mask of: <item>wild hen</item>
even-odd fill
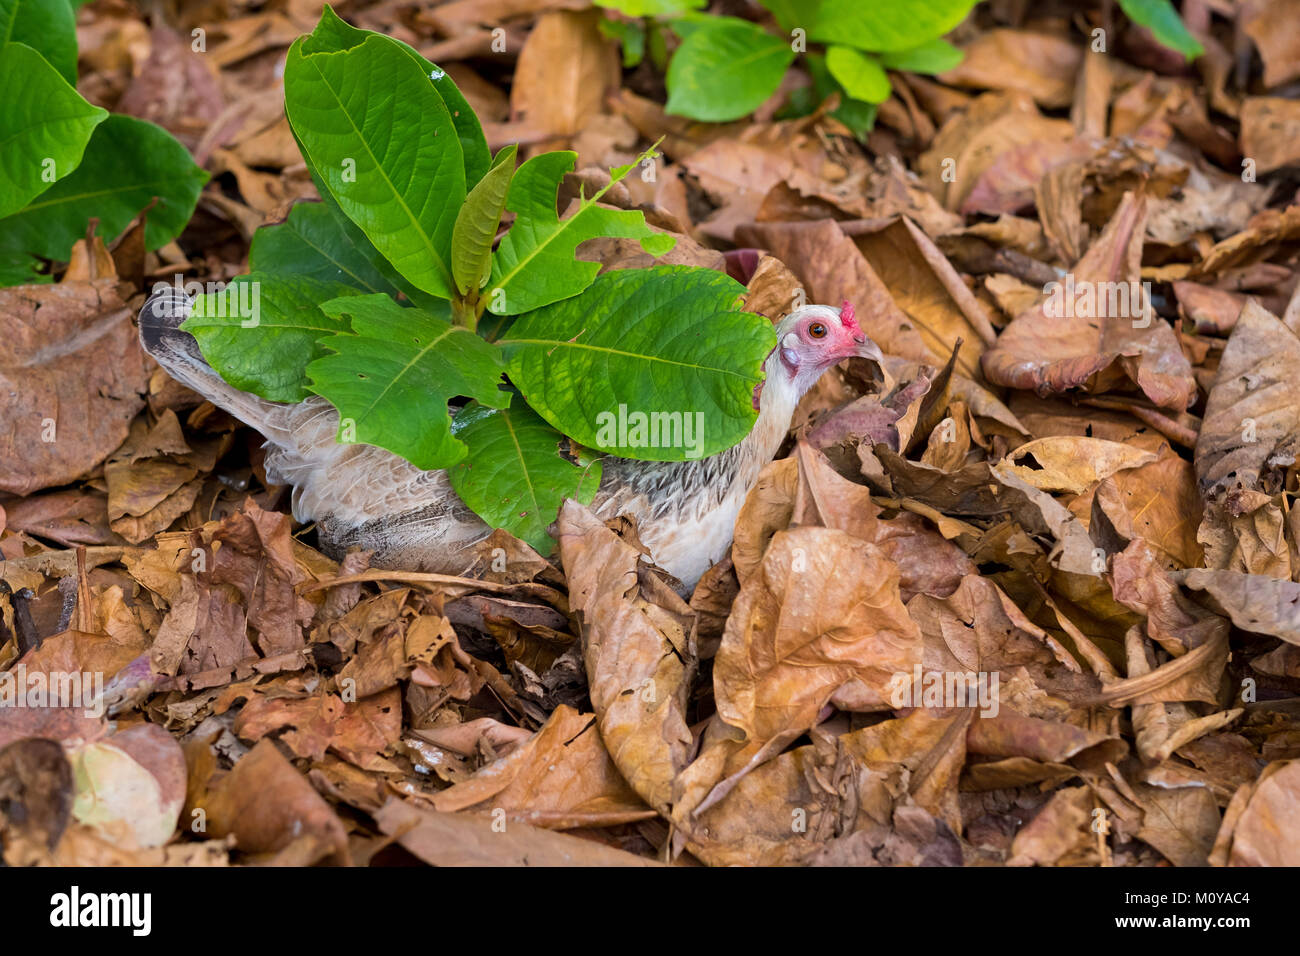
[[[228,385],[205,361],[194,337],[179,327],[189,309],[189,300],[177,289],[156,293],[140,312],[140,335],[143,346],[168,374],[261,433],[266,439],[265,470],[270,481],[293,486],[292,509],[298,521],[315,521],[322,548],[338,557],[355,546],[373,553],[372,563],[379,567],[458,574],[472,562],[467,550],[493,530],[457,497],[444,470],[421,470],[400,456],[376,446],[338,443],[339,413],[325,398],[313,397],[294,405],[268,401]],[[797,402],[827,369],[854,355],[882,362],[882,354],[856,322],[851,303],[838,307],[807,305],[784,318],[777,327],[777,345],[764,364],[765,379],[754,391],[758,415],[753,429],[740,443],[714,456],[679,462],[653,462],[608,457],[592,510],[605,520],[621,513],[636,517],[640,537],[658,563],[691,589],[706,569],[725,554],[731,543],[735,520],[746,495],[787,434]]]

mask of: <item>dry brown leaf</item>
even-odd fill
[[[1018,447],[1007,459],[1009,471],[1041,491],[1081,494],[1091,486],[1127,469],[1134,469],[1155,461],[1156,454],[1132,446],[1103,439],[1071,436],[1058,436],[1031,441]],[[1014,463],[1031,455],[1040,468]]]
[[[1255,510],[1260,495],[1271,496],[1279,489],[1300,445],[1300,404],[1294,388],[1294,370],[1300,362],[1300,337],[1252,300],[1246,303],[1226,345],[1210,395],[1195,452],[1196,475],[1208,503],[1236,515]]]
[[[785,223],[762,223],[743,227],[737,231],[736,241],[741,244],[764,248],[790,268],[803,282],[807,301],[829,303],[853,302],[861,327],[884,352],[922,362],[933,362],[935,357],[860,250],[833,220],[815,222]],[[945,352],[936,364],[948,360]]]
[[[603,525],[589,510],[569,498],[561,508],[557,525],[561,556],[568,578],[572,608],[582,616],[582,642],[591,698],[604,744],[623,777],[648,804],[663,813],[670,804],[672,781],[688,761],[693,740],[685,722],[686,697],[696,661],[694,613],[656,574],[641,562],[641,552]]]
[[[0,491],[25,495],[42,488],[68,483],[93,468],[122,442],[136,413],[143,407],[147,374],[132,319],[135,311],[126,304],[131,290],[113,277],[89,282],[0,289],[0,390],[11,397],[0,430]]]
[[[306,862],[327,858],[343,864],[348,860],[346,834],[341,820],[311,785],[280,753],[270,739],[259,742],[228,771],[217,770],[215,754],[207,743],[195,740],[186,747],[190,784],[183,820],[195,819],[194,810],[202,810],[208,836],[220,838],[233,834],[237,848],[246,853],[275,853],[306,837],[312,848]]]
[[[490,816],[424,811],[398,798],[392,798],[374,816],[379,828],[421,860],[433,866],[655,866],[655,862],[597,842],[533,827],[523,823],[509,822],[503,830]]]
[[[877,547],[839,530],[802,527],[776,533],[756,574],[744,583],[735,603],[714,664],[715,693],[721,718],[745,732],[750,743],[763,745],[780,738],[790,739],[815,725],[822,706],[834,700],[847,709],[886,709],[887,687],[897,672],[910,673],[921,658],[921,638],[898,595],[898,569]]]
[[[1196,398],[1196,387],[1189,364],[1168,324],[1149,313],[1142,317],[1128,296],[1130,315],[1109,315],[1111,292],[1119,282],[1127,293],[1138,280],[1146,202],[1140,195],[1128,194],[1106,228],[1074,268],[1072,288],[1094,292],[1096,317],[1073,314],[1075,302],[1063,301],[1059,316],[1047,314],[1052,299],[1015,319],[982,358],[983,372],[996,384],[1033,391],[1041,395],[1058,394],[1077,389],[1104,393],[1129,378],[1158,406],[1184,410]],[[1058,299],[1069,300],[1064,286]]]
[[[959,209],[980,178],[1002,153],[1025,144],[1045,140],[1061,140],[1072,138],[1073,128],[1068,121],[1044,118],[1038,111],[1029,95],[1020,92],[984,94],[972,101],[965,110],[949,117],[937,134],[930,148],[918,161],[918,169],[928,190],[941,200],[946,209],[954,211]]]
[[[1058,35],[1010,29],[995,29],[982,32],[965,49],[965,56],[959,66],[941,75],[942,81],[959,86],[1022,92],[1031,96],[1041,105],[1051,109],[1070,105],[1074,97],[1076,75],[1081,66],[1082,52],[1079,46]]]
[[[1292,824],[1300,806],[1300,761],[1291,760],[1270,764],[1261,774],[1258,782],[1253,788],[1242,788],[1247,797],[1230,832],[1232,841],[1228,866],[1300,866],[1300,841]],[[1223,819],[1223,826],[1227,829],[1232,812],[1231,807]]]
[[[593,716],[563,705],[557,708],[539,731],[509,755],[477,772],[473,777],[431,797],[434,808],[443,812],[504,810],[509,819],[549,829],[609,826],[651,817],[655,815],[626,784],[606,752]]]
[[[566,137],[579,131],[593,114],[603,112],[606,90],[617,86],[618,61],[616,47],[598,30],[599,16],[597,11],[572,12],[558,11],[545,14],[538,19],[519,54],[511,95],[512,119],[525,121],[533,128],[545,134]]]

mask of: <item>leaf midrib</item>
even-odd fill
[[[363,419],[369,416],[383,399],[391,388],[409,372],[433,347],[456,331],[456,327],[451,326],[434,338],[423,348],[418,351],[414,356],[397,374],[393,376],[376,397],[366,408],[364,412],[358,415],[358,419]]]
[[[504,339],[497,342],[500,346],[523,345],[540,345],[552,348],[565,348],[580,349],[657,363],[733,376],[747,381],[749,377],[728,369],[695,364],[642,353],[637,353],[608,347],[568,341],[559,341],[552,339]]]
[[[519,460],[528,494],[532,502],[532,513],[535,518],[541,512],[541,506],[537,498],[536,488],[527,465],[527,461],[513,425],[510,419],[508,410],[502,410],[502,422],[506,428]]]
[[[453,288],[453,281],[447,264],[442,261],[423,225],[406,202],[352,117],[346,106],[317,63],[313,62],[310,56],[302,55],[303,59],[311,64],[338,106],[361,145],[374,163],[377,170],[420,237],[448,287]]]
[[[332,263],[344,273],[353,278],[372,293],[388,294],[384,289],[376,288],[365,279],[351,270],[340,260],[335,258],[328,250],[310,240],[304,233],[295,228],[293,234],[298,236],[307,246],[319,254],[328,262]]]
[[[130,184],[113,188],[60,196],[52,200],[40,201],[35,201],[22,209],[23,214],[45,207],[109,195],[122,194],[131,190],[152,189],[165,186],[172,182],[181,181],[185,177],[176,177],[172,179]],[[166,203],[165,197],[159,197],[160,202]]]
[[[505,289],[508,283],[525,270],[529,263],[546,249],[562,235],[593,206],[597,203],[610,188],[626,176],[626,172],[623,177],[613,178],[601,189],[589,199],[584,201],[577,212],[566,219],[561,219],[556,215],[555,223],[557,227],[547,238],[540,242],[525,256],[517,260],[514,266],[494,285],[492,289]],[[556,182],[557,191],[560,182]],[[515,232],[512,226],[511,233]]]

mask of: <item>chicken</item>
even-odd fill
[[[265,470],[271,482],[293,485],[292,504],[296,519],[316,522],[321,547],[338,558],[354,547],[373,552],[373,566],[458,574],[473,562],[468,550],[493,530],[455,495],[445,470],[421,470],[396,454],[375,446],[337,443],[338,413],[328,400],[315,396],[296,404],[271,402],[228,385],[204,360],[194,337],[179,328],[190,302],[178,289],[157,292],[142,308],[139,325],[142,345],[168,374],[260,432],[266,439]],[[636,517],[640,537],[659,564],[690,588],[730,547],[735,521],[745,497],[786,436],[796,404],[826,370],[852,355],[883,361],[881,353],[856,322],[850,302],[838,308],[814,304],[801,308],[778,323],[777,346],[764,363],[765,379],[753,392],[758,420],[745,440],[715,456],[679,462],[654,462],[606,457],[602,480],[592,507],[605,520],[622,513]]]

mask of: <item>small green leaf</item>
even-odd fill
[[[953,69],[961,63],[964,55],[963,51],[940,37],[909,49],[881,54],[879,60],[885,69],[926,74],[938,74]]]
[[[398,291],[371,263],[349,234],[331,208],[322,202],[301,202],[292,207],[286,222],[261,227],[254,234],[249,255],[250,271],[308,278],[343,283],[365,292],[380,292],[396,296]]]
[[[17,285],[50,283],[51,276],[39,272],[41,264],[38,260],[24,253],[0,252],[0,288]]]
[[[340,412],[340,438],[380,446],[404,457],[421,469],[448,468],[465,457],[466,445],[452,436],[447,401],[456,396],[470,397],[493,408],[508,407],[511,395],[497,387],[505,365],[497,348],[466,329],[454,326],[445,318],[420,309],[402,307],[385,295],[367,295],[332,300],[321,304],[321,310],[329,317],[350,316],[352,332],[330,335],[319,343],[334,353],[313,361],[307,368],[312,390],[330,400]]]
[[[452,237],[452,270],[458,291],[464,296],[479,289],[490,275],[492,246],[504,208],[511,180],[515,170],[514,161],[516,146],[512,144],[503,148],[496,157],[490,170],[468,194],[456,220]]]
[[[23,43],[40,53],[70,85],[75,86],[77,79],[77,46],[75,13],[68,0],[0,0],[0,49],[10,42]]]
[[[802,27],[808,40],[840,44],[868,51],[879,52],[907,50],[947,33],[962,22],[977,0],[893,0],[864,7],[862,0],[760,0],[763,6],[772,12],[786,31]]]
[[[506,529],[545,555],[555,544],[545,529],[554,521],[563,499],[572,497],[587,505],[594,499],[602,474],[601,460],[576,447],[576,463],[560,453],[565,437],[519,401],[506,410],[496,410],[472,402],[456,415],[452,433],[468,445],[468,457],[448,471],[452,487],[462,501],[489,524]]]
[[[11,42],[0,47],[0,89],[5,90],[0,102],[0,217],[15,213],[77,167],[95,128],[109,116],[106,110],[91,105],[35,50],[21,43]]]
[[[834,93],[839,93],[840,105],[833,110],[830,115],[848,127],[859,141],[864,142],[873,127],[878,110],[877,104],[868,103],[851,98],[830,74],[825,62],[825,57],[819,54],[809,53],[804,56],[804,65],[813,81],[810,87],[797,88],[791,92],[787,106],[777,114],[777,119],[783,119],[809,115]]]
[[[314,35],[294,41],[284,67],[287,117],[308,159],[341,209],[405,278],[422,291],[441,297],[451,296],[450,246],[455,217],[465,197],[465,166],[456,128],[443,98],[409,52],[394,40],[372,33],[356,46],[335,52],[309,52],[322,43]]]
[[[19,212],[0,223],[0,248],[29,252],[51,259],[66,260],[75,241],[84,237],[89,219],[96,216],[100,221],[99,233],[106,241],[120,234],[137,214],[157,198],[146,219],[145,239],[148,250],[156,249],[175,238],[188,223],[208,174],[196,165],[185,147],[163,129],[149,122],[114,113],[95,129],[79,165]],[[9,56],[18,45],[9,46],[4,56]]]
[[[831,45],[827,50],[826,63],[831,74],[851,98],[865,102],[878,104],[888,99],[892,89],[887,74],[875,58],[848,47]]]
[[[657,257],[671,250],[674,240],[647,227],[641,211],[609,209],[596,205],[600,197],[638,164],[612,169],[610,183],[588,199],[583,200],[578,211],[561,221],[556,212],[558,186],[563,176],[573,168],[577,154],[567,151],[543,153],[524,163],[515,174],[505,206],[517,215],[515,222],[501,242],[493,258],[490,287],[485,296],[489,310],[498,315],[517,315],[580,293],[589,286],[600,269],[599,263],[578,261],[574,257],[578,245],[587,240],[602,236],[637,238],[648,253]]]
[[[529,405],[553,426],[588,448],[621,457],[663,461],[684,460],[712,455],[740,441],[754,424],[753,389],[761,378],[763,361],[776,345],[770,321],[737,309],[743,288],[726,274],[703,268],[668,266],[645,270],[617,270],[599,276],[583,295],[550,305],[517,319],[499,343],[509,360],[509,376]],[[636,431],[641,418],[653,433]]]
[[[197,297],[183,328],[194,335],[206,360],[230,385],[273,401],[296,402],[309,396],[306,371],[309,362],[326,354],[318,339],[349,330],[346,320],[323,313],[318,303],[357,293],[355,289],[340,283],[300,276],[253,273],[235,278],[222,291]]]
[[[645,55],[646,31],[640,22],[635,20],[619,20],[601,19],[598,24],[601,34],[620,43],[622,51],[622,63],[625,68],[634,68],[642,62]]]
[[[1170,0],[1120,0],[1120,5],[1126,15],[1135,23],[1148,29],[1159,43],[1184,55],[1187,62],[1204,55],[1204,47],[1188,30]]]
[[[695,22],[670,61],[666,79],[669,96],[665,109],[667,113],[710,122],[730,121],[748,115],[775,92],[796,53],[788,39],[771,35],[757,25],[738,18],[721,16]]]

